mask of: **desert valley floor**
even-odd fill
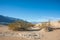
[[[43,29],[39,31],[15,31],[17,32],[13,31],[15,32],[8,30],[8,27],[4,26],[2,27],[0,27],[0,40],[60,40],[60,29],[54,30],[50,32],[45,32],[44,29]],[[21,35],[19,36],[12,36],[14,35]],[[9,34],[11,36],[5,36]]]

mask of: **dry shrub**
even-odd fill
[[[16,21],[13,23],[11,23],[8,25],[10,30],[16,30],[14,31],[22,30],[26,30],[26,28],[33,26],[35,26],[33,24],[25,21]]]

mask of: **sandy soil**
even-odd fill
[[[60,40],[60,30],[56,30],[49,32],[44,32],[46,31],[42,32],[43,36],[41,39],[42,40]]]
[[[24,32],[18,31],[19,32],[14,32],[12,33],[17,33],[22,35],[22,34],[26,36],[26,35],[31,37],[19,37],[7,36],[0,36],[0,40],[60,40],[60,29],[54,30],[55,31],[45,32],[44,29],[40,31],[31,31],[33,32],[29,31],[30,32],[26,31],[22,31]],[[13,31],[9,31],[7,26],[3,27],[0,27],[0,35],[2,31],[2,33],[6,32],[10,32],[11,33]],[[37,36],[36,37],[36,35],[37,35]]]

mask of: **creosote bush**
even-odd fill
[[[34,26],[33,24],[25,21],[16,21],[12,23],[11,23],[8,25],[10,30],[18,31],[21,30],[25,30],[29,27]]]

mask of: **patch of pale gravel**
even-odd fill
[[[1,34],[3,35],[0,35],[1,38],[1,36],[6,37],[18,37],[28,39],[29,39],[33,40],[31,39],[36,40],[40,40],[42,35],[38,32],[36,31],[32,31],[34,32],[31,31],[29,32],[19,32],[15,33],[17,32],[11,32],[13,33],[9,32],[0,33]]]

